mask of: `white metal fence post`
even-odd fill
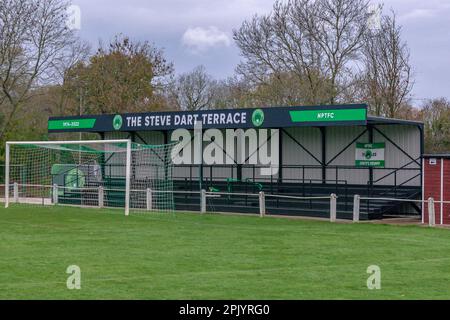
[[[421,170],[422,172],[422,197],[421,208],[422,218],[422,224],[424,224],[425,220],[425,170]],[[422,161],[422,168],[424,169],[426,165],[425,162],[425,158],[423,158]]]
[[[429,222],[429,226],[435,226],[435,203],[434,199],[430,197],[428,200],[428,208]]]
[[[265,198],[265,194],[262,190],[259,194],[259,201],[260,213],[260,217],[263,218],[266,214]]]
[[[331,194],[330,199],[330,221],[332,222],[336,222],[337,214],[337,195],[335,194]]]
[[[360,218],[360,195],[354,195],[353,215],[353,222],[359,222]]]
[[[201,192],[201,213],[206,213],[206,190],[202,189]]]
[[[99,208],[103,208],[104,206],[104,188],[103,186],[99,186],[98,191],[98,204]]]
[[[18,183],[16,182],[14,182],[13,187],[13,194],[14,202],[17,203],[19,202],[19,194]]]
[[[53,184],[53,188],[52,192],[53,198],[53,203],[54,205],[58,204],[59,199],[58,198],[58,186],[57,184]]]
[[[148,188],[147,187],[146,194],[146,203],[147,211],[149,211],[153,210],[153,202],[152,189]]]

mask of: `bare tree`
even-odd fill
[[[282,75],[290,74],[295,76],[299,92],[298,96],[305,98],[299,103],[335,103],[352,81],[352,64],[359,58],[363,41],[363,37],[367,29],[368,9],[369,0],[292,0],[285,3],[280,1],[276,1],[271,14],[263,16],[255,16],[249,21],[245,21],[239,29],[234,31],[234,38],[245,60],[237,68],[238,73],[258,84],[263,84],[275,78],[283,85]],[[290,81],[292,77],[284,77]]]
[[[285,3],[279,2],[275,3],[271,14],[264,16],[255,16],[249,21],[245,21],[239,29],[234,31],[234,38],[245,60],[237,68],[237,73],[244,77],[245,81],[251,83],[255,86],[269,86],[281,88],[287,85],[286,80],[282,75],[288,73],[295,75],[295,83],[308,82],[308,90],[299,96],[304,96],[303,101],[297,101],[303,103],[316,103],[322,100],[317,91],[321,85],[320,66],[322,55],[318,47],[307,34],[303,23],[295,10],[295,4],[299,7],[304,5],[307,1],[297,1]]]
[[[394,12],[389,16],[383,16],[380,30],[374,32],[368,33],[365,40],[364,57],[364,61],[365,69],[363,81],[366,99],[372,107],[371,111],[378,115],[393,117],[397,116],[398,112],[407,101],[413,86],[412,73],[412,68],[410,62],[410,54],[407,44],[401,38],[401,27],[397,24]]]
[[[83,62],[87,62],[90,56],[91,52],[91,46],[88,42],[82,41],[76,41],[68,44],[64,49],[61,55],[60,55],[52,61],[52,65],[55,71],[55,76],[54,80],[59,84],[62,84],[67,72],[78,64]]]
[[[345,89],[352,84],[353,75],[352,64],[360,58],[361,49],[363,45],[364,36],[368,29],[368,21],[370,17],[369,8],[370,1],[366,0],[323,0],[321,1],[314,1],[308,6],[309,10],[301,10],[305,7],[299,7],[299,18],[305,21],[308,35],[316,42],[325,56],[325,60],[323,64],[323,72],[329,80],[334,91],[330,96],[330,103],[335,103],[336,100]]]
[[[67,17],[66,10],[68,5],[65,1],[55,0],[1,0],[0,5],[0,104],[4,106],[2,112],[4,116],[0,131],[0,139],[4,136],[13,118],[22,105],[32,96],[35,88],[40,85],[51,83],[57,73],[54,62],[63,55],[66,48],[76,42],[76,38],[73,32],[66,26]]]
[[[87,62],[91,51],[91,47],[89,43],[81,41],[77,41],[68,45],[63,54],[53,61],[53,66],[55,70],[55,79],[56,83],[54,85],[47,87],[49,93],[50,102],[55,108],[59,115],[65,114],[65,110],[69,101],[71,96],[66,87],[64,82],[68,73],[78,64]],[[80,106],[84,99],[81,85],[76,100]]]
[[[223,80],[217,81],[214,87],[213,100],[211,103],[211,109],[243,108],[260,107],[255,100],[253,94],[253,89],[250,84],[235,76]]]
[[[182,74],[175,80],[171,92],[172,97],[179,109],[193,111],[211,108],[211,104],[213,99],[216,82],[213,79],[205,70],[204,66],[199,66],[190,72]]]

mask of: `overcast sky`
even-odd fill
[[[236,66],[240,60],[239,51],[232,39],[232,30],[239,27],[242,22],[256,14],[269,13],[275,0],[94,0],[74,0],[71,2],[81,8],[81,37],[96,46],[100,38],[106,42],[113,38],[115,34],[122,33],[135,39],[152,41],[157,47],[164,48],[166,57],[173,62],[177,73],[186,72],[201,64],[207,68],[208,72],[218,79],[233,75]],[[450,0],[384,0],[385,11],[392,9],[397,13],[399,23],[403,26],[403,37],[409,44],[415,75],[415,84],[413,95],[418,105],[423,98],[450,97]]]

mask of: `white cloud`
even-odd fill
[[[400,19],[403,20],[416,19],[429,18],[434,16],[436,12],[436,10],[428,9],[416,9],[400,16]]]
[[[182,43],[192,51],[192,52],[199,53],[203,52],[211,48],[223,46],[228,47],[231,45],[231,40],[229,36],[224,32],[215,27],[216,26],[211,26],[207,28],[197,27],[189,28],[185,31],[182,37]]]

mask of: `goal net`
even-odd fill
[[[126,216],[132,210],[141,212],[150,211],[163,212],[174,211],[174,205],[171,152],[174,145],[147,145],[134,143],[129,140],[101,140],[97,141],[64,141],[42,142],[8,142],[6,146],[5,185],[5,207],[13,203],[41,205],[65,205],[95,207],[101,207],[124,208]]]

